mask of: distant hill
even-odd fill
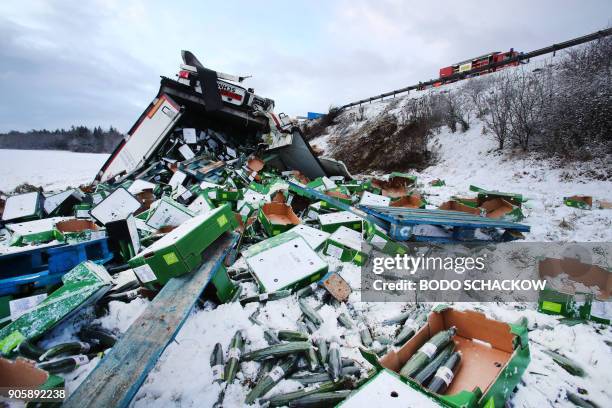
[[[46,129],[38,130],[33,130],[25,132],[13,131],[6,133],[0,133],[0,149],[21,149],[44,150],[62,150],[78,152],[99,153],[110,153],[124,136],[111,126],[107,131],[98,126],[92,129],[84,126],[73,126],[69,129],[59,129],[51,131]]]

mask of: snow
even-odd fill
[[[0,191],[9,192],[22,183],[28,183],[38,187],[43,187],[45,191],[62,189],[73,186],[90,183],[94,178],[96,173],[108,158],[108,154],[77,153],[65,151],[18,150],[0,149]]]

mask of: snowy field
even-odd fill
[[[108,156],[107,154],[76,153],[64,151],[18,150],[0,149],[0,191],[7,192],[11,191],[20,184],[28,183],[38,187],[43,187],[45,191],[50,191],[83,184],[90,183]]]
[[[595,199],[612,200],[612,182],[590,180],[579,177],[581,168],[557,169],[545,161],[509,160],[490,151],[495,147],[494,142],[480,134],[481,127],[477,124],[466,134],[443,131],[430,142],[438,150],[440,162],[416,174],[429,201],[436,206],[453,195],[473,195],[469,190],[470,183],[484,188],[521,193],[530,199],[525,206],[526,223],[531,225],[532,232],[525,237],[530,241],[610,241],[612,237],[612,210],[585,211],[563,206],[562,197],[573,194],[593,195]],[[529,320],[531,362],[516,393],[509,402],[510,407],[573,407],[565,397],[566,391],[586,390],[588,394],[583,396],[603,407],[610,406],[612,376],[611,329],[590,323],[570,326],[559,324],[557,318],[537,313],[534,304],[454,304],[458,308],[477,309],[496,319],[513,322],[523,315]],[[220,342],[225,352],[235,331],[243,330],[247,340],[245,352],[266,346],[262,329],[248,319],[258,305],[233,303],[194,311],[177,336],[163,354],[135,398],[134,407],[211,407],[223,388],[214,382],[209,360],[215,343]],[[60,152],[0,151],[0,189],[6,191],[25,181],[51,189],[80,184],[91,180],[106,156]],[[337,270],[354,289],[350,301],[355,309],[363,313],[369,326],[379,335],[393,335],[388,332],[392,327],[383,328],[378,323],[401,310],[403,305],[398,303],[371,303],[359,302],[360,269],[354,265],[329,258],[330,270]],[[340,326],[337,321],[338,314],[346,310],[346,305],[336,308],[326,305],[319,311],[325,322],[313,336],[340,339],[344,356],[356,359],[366,371],[369,366],[358,354],[359,333]],[[260,320],[274,329],[296,329],[301,312],[294,298],[287,298],[262,305]],[[130,303],[110,302],[110,315],[97,319],[106,327],[124,332],[144,310],[148,301],[137,299]],[[240,406],[259,367],[258,362],[242,363],[237,380],[225,390],[224,407]],[[587,373],[584,378],[570,375],[541,351],[547,347],[579,361]],[[75,338],[74,334],[83,315],[58,327],[43,347]],[[73,391],[100,360],[95,358],[87,365],[65,375],[68,391]],[[270,393],[294,391],[300,384],[283,379]],[[428,186],[429,180],[444,178],[446,186],[439,188]]]

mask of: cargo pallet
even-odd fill
[[[111,260],[114,255],[109,251],[107,237],[73,244],[62,244],[31,249],[7,254],[0,256],[0,270],[2,274],[0,278],[0,296],[24,294],[35,289],[47,287],[61,283],[62,276],[83,261],[90,260],[99,264],[103,264]]]
[[[455,211],[402,208],[396,207],[360,206],[362,210],[369,214],[387,222],[390,237],[398,241],[406,241],[410,240],[439,242],[443,243],[462,242],[505,242],[523,238],[522,232],[529,232],[531,227],[523,224],[478,216]]]

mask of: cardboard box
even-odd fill
[[[380,369],[385,368],[397,373],[414,353],[436,333],[454,326],[458,332],[453,338],[457,351],[461,351],[462,359],[453,381],[443,395],[431,393],[410,378],[402,378],[407,384],[438,401],[444,406],[456,408],[489,407],[503,407],[519,382],[530,361],[530,354],[526,326],[511,324],[489,319],[483,314],[475,311],[459,311],[442,305],[435,308],[429,316],[428,321],[414,336],[399,349],[390,351],[379,360],[374,353],[361,350],[364,357]]]
[[[414,194],[402,196],[403,197],[391,201],[390,206],[392,207],[415,208],[425,208],[426,202],[418,193],[414,193]]]
[[[75,218],[82,218],[80,219],[90,218],[90,214],[89,213],[92,207],[90,204],[76,204],[73,209]]]
[[[384,230],[375,224],[365,220],[364,225],[365,239],[368,243],[382,252],[389,255],[395,255],[397,254],[402,255],[408,252],[406,248],[401,244],[393,240],[386,234]]]
[[[377,373],[342,402],[337,406],[344,408],[359,408],[368,407],[372,408],[378,406],[385,408],[405,408],[409,407],[420,408],[438,408],[442,405],[432,397],[417,390],[410,385],[396,373],[387,369],[381,369]]]
[[[283,289],[296,289],[307,285],[320,279],[327,271],[328,266],[307,243],[305,239],[290,231],[260,242],[250,247],[243,254],[246,259],[247,264],[259,284],[260,292],[265,293],[274,292]]]
[[[102,238],[105,236],[104,230],[100,230],[96,223],[89,219],[77,219],[73,218],[66,220],[57,222],[55,225],[56,230],[68,241],[81,241]]]
[[[311,248],[317,251],[323,247],[330,234],[324,231],[305,225],[297,225],[290,230],[290,232],[295,233],[304,238]]]
[[[388,180],[376,179],[372,179],[372,186],[381,190],[383,196],[394,198],[397,198],[409,195],[412,187],[416,185],[416,177],[404,173],[394,172],[389,175]]]
[[[477,208],[463,204],[462,202],[453,200],[445,202],[439,206],[439,210],[457,211],[466,213],[479,216],[482,214],[479,208]]]
[[[196,215],[186,207],[168,197],[164,196],[150,207],[146,221],[146,224],[151,227],[158,230],[163,227],[177,227],[187,220],[194,217]]]
[[[120,254],[122,258],[126,262],[137,254],[141,248],[140,238],[139,236],[135,217],[131,215],[127,219],[114,221],[106,224],[106,230],[108,234],[110,247],[111,251],[117,254]]]
[[[19,246],[29,244],[41,244],[56,240],[63,242],[65,239],[63,235],[55,228],[56,223],[67,219],[63,217],[55,217],[53,218],[49,218],[6,225],[6,228],[13,234],[10,243],[11,246]]]
[[[295,214],[289,205],[281,203],[265,203],[260,209],[258,218],[267,234],[270,236],[274,236],[288,230],[294,226],[300,224],[300,219]]]
[[[352,197],[349,195],[339,191],[326,191],[325,194],[330,197],[344,204],[348,205],[352,205]],[[332,204],[326,201],[321,201],[320,204],[321,209],[329,210],[340,209],[340,207]]]
[[[589,210],[592,209],[593,200],[591,196],[582,196],[574,195],[576,196],[564,197],[564,204],[568,206],[577,208],[581,209],[585,209]]]
[[[43,196],[38,192],[27,193],[11,196],[6,199],[4,209],[2,216],[2,221],[20,221],[18,220],[26,221],[41,218],[43,211]]]
[[[215,206],[212,201],[208,198],[208,196],[205,191],[201,191],[197,196],[187,207],[189,211],[196,215],[210,211],[215,208]]]
[[[362,231],[362,218],[348,211],[342,211],[326,214],[319,214],[318,218],[322,230],[326,232],[332,233],[342,226],[350,228],[356,231]]]
[[[201,255],[204,250],[225,232],[233,230],[237,225],[234,215],[228,205],[224,205],[209,212],[194,217],[186,221],[146,248],[128,262],[133,269],[142,284],[153,289],[156,284],[163,285],[173,277],[179,276],[190,272],[202,263]]]
[[[371,206],[389,206],[391,199],[388,197],[381,195],[374,194],[367,191],[364,191],[359,202],[360,205]]]
[[[83,201],[84,197],[83,193],[76,189],[71,189],[44,198],[44,209],[46,214],[52,216],[65,216],[72,215],[72,211],[75,205],[79,204]]]
[[[485,200],[479,204],[479,208],[482,208],[487,218],[501,218],[506,219],[512,221],[521,221],[524,217],[520,208],[514,205],[508,201],[502,198],[497,197]]]
[[[85,306],[95,303],[99,299],[112,287],[112,280],[105,268],[90,261],[85,261],[76,266],[62,277],[63,285],[52,293],[33,309],[26,312],[10,324],[0,329],[0,353],[7,355],[25,339],[36,339],[64,320],[72,316]]]
[[[358,265],[364,265],[367,259],[367,254],[362,251],[362,247],[363,241],[361,233],[341,225],[328,239],[324,250],[324,254],[337,258],[344,262],[352,262]]]
[[[120,219],[124,219],[135,212],[140,208],[141,203],[124,188],[117,188],[117,189],[105,198],[104,198],[95,206],[90,211],[90,215],[102,224]]]
[[[502,198],[510,202],[511,204],[519,206],[525,201],[526,201],[521,194],[487,190],[470,184],[469,190],[473,191],[478,193],[478,198],[481,202],[487,199],[492,198]]]
[[[544,290],[540,291],[538,302],[538,311],[548,314],[565,316],[571,318],[588,319],[609,325],[612,318],[612,307],[609,303],[612,292],[612,272],[595,265],[581,263],[578,259],[566,258],[560,259],[546,258],[539,261],[539,275],[541,279],[554,279],[564,273],[568,278],[567,284],[560,287],[549,282]],[[579,289],[592,288],[591,292]]]

